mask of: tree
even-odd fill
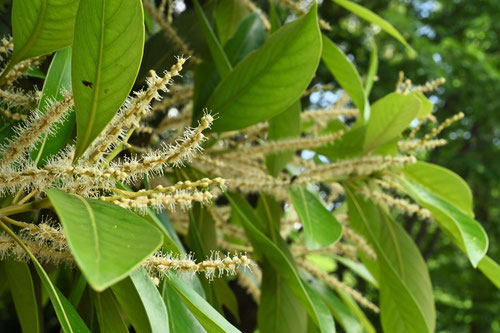
[[[378,57],[373,42],[369,68],[362,78],[344,50],[329,37],[330,26],[315,2],[305,9],[290,1],[271,2],[266,14],[250,1],[193,2],[189,8],[177,1],[169,5],[127,0],[39,0],[28,3],[15,0],[12,7],[13,39],[5,36],[0,51],[6,60],[0,78],[2,116],[0,163],[2,268],[12,295],[4,295],[5,302],[13,302],[22,331],[57,330],[51,320],[42,320],[41,310],[52,307],[63,331],[148,331],[230,332],[258,330],[262,332],[349,331],[374,331],[380,325],[384,331],[434,332],[437,324],[430,272],[416,243],[400,223],[408,220],[441,229],[472,266],[478,268],[498,287],[500,267],[487,254],[488,236],[474,216],[471,189],[457,174],[440,166],[417,160],[445,142],[437,137],[464,114],[456,114],[439,123],[432,114],[433,104],[425,95],[442,86],[442,79],[418,87],[401,75],[397,84],[381,94],[376,81]],[[406,48],[402,51],[413,57],[416,52],[393,26],[369,9],[346,0],[334,2],[378,27]],[[247,312],[256,307],[256,318],[248,320]],[[321,85],[333,82],[343,89]],[[39,83],[41,93],[29,89]]]

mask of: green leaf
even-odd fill
[[[210,52],[215,63],[217,70],[219,74],[222,78],[226,77],[232,72],[232,67],[221,45],[211,27],[209,22],[197,0],[194,0],[195,11]]]
[[[253,13],[244,19],[239,26],[235,34],[229,39],[224,47],[224,51],[232,65],[235,66],[251,52],[261,46],[266,37],[266,32],[263,26],[262,22],[258,13]],[[220,81],[220,77],[215,67],[213,59],[209,58],[204,60],[204,62],[198,66],[195,71],[193,105],[193,125],[202,117],[204,108],[208,100]]]
[[[262,47],[250,55],[234,68],[232,72],[220,83],[208,102],[208,108],[219,114],[219,119],[213,124],[213,130],[217,132],[240,129],[272,117],[282,112],[298,99],[313,77],[318,64],[321,51],[321,37],[317,22],[316,5],[315,3],[308,14],[282,27],[267,40]]]
[[[56,189],[51,189],[46,191],[61,221],[70,248],[77,264],[92,287],[97,291],[101,291],[125,277],[138,266],[145,259],[156,251],[162,242],[162,236],[159,230],[140,217],[125,209],[110,203],[94,199],[86,199],[74,194],[68,194]]]
[[[298,137],[300,133],[300,121],[301,106],[300,99],[291,105],[287,110],[275,116],[269,120],[268,136],[268,140],[271,141],[282,139]],[[286,165],[293,155],[295,151],[291,150],[271,154],[266,157],[266,165],[270,174],[276,177],[279,173]]]
[[[294,207],[298,214],[303,224],[305,235],[305,243],[307,248],[311,250],[325,248],[338,241],[342,235],[342,227],[331,212],[327,210],[319,199],[312,193],[301,187],[296,186],[289,188],[288,192]]]
[[[110,287],[124,312],[137,332],[153,332],[151,333],[169,332],[169,318],[165,304],[158,290],[145,270],[140,268],[131,272],[130,276],[114,285]]]
[[[167,310],[169,318],[176,318],[173,320],[169,320],[170,331],[175,333],[177,332],[194,333],[207,332],[182,301],[180,297],[173,288],[168,284],[166,279],[164,279],[161,286],[162,294]]]
[[[378,26],[387,33],[402,43],[409,51],[412,56],[416,54],[415,50],[408,44],[404,38],[391,24],[374,13],[368,9],[353,2],[348,0],[333,0],[333,1],[356,15],[369,22]]]
[[[234,213],[238,214],[241,218],[244,228],[254,247],[259,248],[274,268],[284,279],[288,286],[306,309],[308,313],[322,332],[334,332],[335,328],[333,318],[323,316],[322,309],[316,306],[299,277],[295,268],[287,255],[283,253],[281,249],[262,233],[255,225],[260,222],[250,220],[248,215],[244,213],[249,209],[243,208],[247,202],[239,196],[233,195],[227,197],[230,202]]]
[[[172,274],[167,281],[167,282],[178,294],[182,299],[186,305],[207,331],[211,333],[215,333],[219,332],[224,333],[230,333],[241,332],[232,325],[218,312],[175,274]]]
[[[410,92],[410,94],[418,98],[421,102],[421,107],[419,112],[416,117],[417,118],[422,118],[432,113],[434,106],[434,105],[423,93],[416,91]]]
[[[359,109],[364,121],[368,121],[370,115],[369,104],[366,99],[362,81],[354,65],[347,57],[340,48],[335,45],[329,38],[322,34],[323,49],[321,58],[342,88],[344,89],[351,98],[355,106]]]
[[[221,44],[224,45],[229,38],[234,35],[240,23],[249,13],[243,2],[236,0],[228,0],[224,1],[219,1],[216,7],[214,16],[215,20],[215,24]]]
[[[25,244],[19,239],[15,233],[2,223],[0,221],[0,226],[22,247],[30,258],[35,268],[44,287],[48,294],[60,324],[64,332],[69,333],[77,332],[82,333],[90,332],[81,318],[75,309],[62,293],[57,288],[52,282],[38,260]]]
[[[329,144],[319,148],[315,149],[316,152],[325,156],[332,160],[335,160],[354,157],[360,155],[363,151],[363,147],[365,142],[366,130],[366,126],[362,126],[358,127],[352,128],[350,130],[345,132],[345,133],[339,140],[335,140],[334,144]]]
[[[368,152],[383,144],[392,140],[402,133],[408,127],[411,122],[417,115],[421,107],[421,103],[419,99],[412,95],[405,95],[398,93],[392,93],[375,102],[372,106],[370,118],[367,125],[364,147],[364,151]]]
[[[487,278],[499,289],[500,289],[500,265],[488,256],[486,256],[479,262],[478,267]]]
[[[258,327],[261,332],[290,333],[296,332],[299,333],[306,331],[307,323],[307,313],[286,283],[283,277],[280,276],[269,262],[264,261],[262,265],[262,271],[261,296],[258,311]]]
[[[23,332],[24,333],[40,332],[38,308],[33,281],[30,270],[27,263],[9,259],[3,261],[4,266],[17,315]]]
[[[377,52],[378,52],[377,46],[374,40],[372,38],[371,41],[371,49],[369,66],[365,84],[365,95],[368,100],[369,96],[376,76],[378,71],[378,56]]]
[[[385,332],[434,332],[436,316],[434,305],[432,287],[427,267],[416,246],[406,232],[385,213],[381,211],[370,201],[366,201],[359,195],[355,194],[351,187],[346,187],[349,216],[352,228],[365,237],[373,247],[377,254],[378,271],[374,275],[378,280],[380,291],[380,301],[382,325]]]
[[[430,210],[433,215],[440,226],[450,234],[453,242],[467,255],[473,267],[477,267],[478,264],[485,255],[488,248],[488,237],[482,226],[474,219],[457,208],[447,200],[436,194],[432,190],[399,177],[401,183],[405,188],[410,196],[418,202],[422,206]]]
[[[403,170],[405,177],[415,183],[419,184],[447,201],[452,202],[454,206],[471,217],[474,217],[473,206],[473,198],[471,190],[465,181],[457,174],[450,170],[437,165],[421,161],[414,164],[406,166]]]
[[[102,333],[127,333],[129,332],[128,328],[123,319],[120,313],[120,310],[111,290],[108,289],[100,293],[95,291],[94,295],[94,299],[99,325],[99,331]]]
[[[73,37],[76,13],[78,8],[79,0],[33,0],[29,1],[19,0],[14,0],[12,10],[12,23],[14,43],[14,49],[10,63],[14,65],[20,61],[50,53],[71,45]]]
[[[43,94],[38,105],[38,109],[45,114],[49,100],[63,100],[62,89],[67,91],[71,90],[71,58],[72,50],[70,46],[57,52],[54,57],[49,68],[44,84],[42,92]],[[43,166],[49,157],[55,155],[65,147],[74,130],[75,120],[75,115],[72,109],[63,123],[59,124],[52,134],[45,134],[41,142],[37,144],[35,149],[30,153],[33,160],[36,161],[39,167]]]
[[[143,53],[144,39],[143,8],[140,0],[89,0],[80,2],[75,25],[75,36],[73,45],[72,68],[73,89],[77,124],[77,141],[75,153],[75,158],[79,158],[90,144],[99,134],[113,117],[127,97],[137,76]]]

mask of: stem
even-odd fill
[[[12,205],[4,208],[0,208],[0,215],[12,215],[39,209],[51,207],[51,204],[49,198],[45,198],[40,200],[20,205]]]
[[[29,224],[24,222],[18,221],[10,218],[6,216],[2,216],[1,219],[2,220],[10,224],[15,225],[22,228],[25,228],[29,226]]]

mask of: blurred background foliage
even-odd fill
[[[370,38],[374,39],[378,48],[379,64],[378,79],[373,88],[370,98],[371,103],[393,89],[400,70],[417,85],[443,76],[448,81],[429,97],[435,104],[435,115],[440,121],[461,111],[465,113],[466,117],[443,134],[449,144],[434,151],[426,158],[431,162],[444,166],[460,174],[471,187],[474,197],[476,219],[482,223],[490,238],[489,255],[496,260],[500,260],[500,222],[500,40],[500,0],[374,0],[357,2],[378,14],[393,24],[419,54],[413,58],[409,57],[401,44],[386,34],[367,24],[331,1],[325,1],[320,8],[320,16],[333,26],[329,35],[349,56],[355,63],[361,75],[367,72],[371,49]],[[432,225],[425,225],[408,220],[406,227],[421,249],[428,262],[435,292],[437,312],[437,332],[500,332],[500,292],[480,272],[473,269],[463,255]],[[328,83],[331,78],[325,70],[325,77],[316,77],[317,82]]]

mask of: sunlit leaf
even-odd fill
[[[140,217],[129,211],[116,205],[99,200],[83,198],[74,194],[68,194],[56,189],[46,191],[61,221],[70,248],[78,265],[92,287],[97,291],[101,291],[125,277],[138,266],[145,259],[156,251],[162,243],[162,236],[159,230]]]
[[[77,140],[75,158],[80,157],[90,144],[94,140],[116,113],[128,95],[137,76],[143,53],[144,37],[143,8],[140,0],[89,0],[80,2],[75,25],[75,36],[73,46],[72,69],[72,84],[74,96],[77,126]]]

